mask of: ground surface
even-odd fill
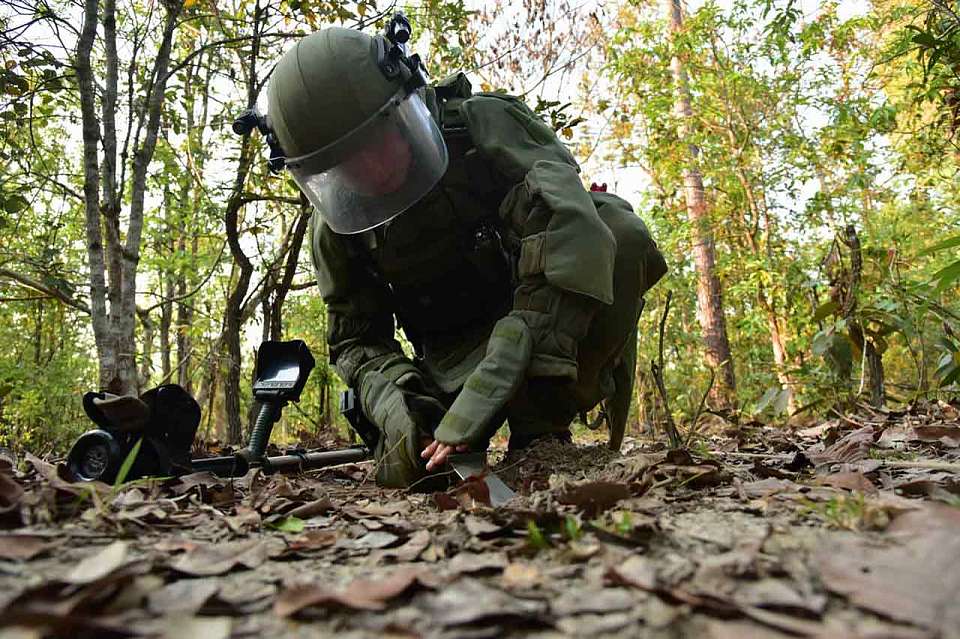
[[[500,461],[501,475],[522,494],[502,509],[485,507],[483,490],[471,485],[435,495],[381,490],[369,483],[370,465],[347,466],[297,477],[250,475],[234,482],[202,474],[117,489],[66,484],[53,464],[29,457],[18,472],[0,460],[0,637],[65,636],[276,637],[369,636],[478,638],[503,636],[680,637],[960,637],[960,426],[956,407],[940,403],[897,413],[863,411],[797,431],[750,425],[702,437],[689,453],[668,453],[649,441],[629,440],[621,456],[597,446],[548,446]]]

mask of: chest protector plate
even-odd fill
[[[436,110],[449,156],[449,167],[438,185],[415,205],[393,220],[362,235],[360,241],[374,268],[390,287],[397,317],[402,328],[419,353],[424,343],[452,339],[469,327],[488,326],[508,312],[511,306],[514,284],[512,260],[506,247],[498,207],[511,184],[480,156],[460,113],[460,106],[470,95],[469,82],[462,75],[453,77],[436,87]]]

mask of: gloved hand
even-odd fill
[[[376,476],[378,484],[388,487],[405,487],[417,480],[423,473],[423,464],[420,458],[420,452],[447,411],[442,403],[430,395],[422,374],[405,358],[396,356],[373,369],[362,372],[360,384],[360,400],[363,413],[381,432],[381,436],[373,453],[378,465]]]

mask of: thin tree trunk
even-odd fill
[[[869,387],[871,405],[881,408],[885,399],[885,380],[882,357],[872,340],[868,338],[855,311],[858,303],[858,292],[862,271],[862,253],[861,244],[855,226],[849,224],[845,229],[844,242],[851,251],[851,267],[849,287],[842,309],[842,317],[848,321],[850,339],[861,349],[863,365],[861,372],[863,384]]]
[[[142,350],[138,384],[138,388],[145,388],[150,382],[152,367],[153,346],[155,330],[154,322],[150,318],[148,313],[142,312],[138,312],[138,316],[141,322],[143,329],[141,339]]]
[[[240,388],[241,356],[240,333],[243,321],[243,301],[246,296],[253,270],[252,264],[240,246],[239,237],[239,213],[243,203],[244,184],[252,161],[250,137],[244,136],[241,146],[240,157],[230,199],[227,204],[224,218],[228,244],[235,263],[239,270],[237,280],[230,293],[226,307],[223,333],[227,350],[227,355],[224,394],[227,419],[227,441],[231,444],[242,442],[243,434],[240,411]],[[253,19],[254,36],[252,41],[247,78],[248,85],[247,106],[252,109],[256,103],[258,90],[257,69],[262,12],[259,1],[255,8]]]
[[[99,382],[101,389],[110,389],[116,376],[115,344],[110,339],[109,322],[106,303],[106,285],[100,210],[100,181],[99,152],[100,128],[96,112],[96,86],[93,76],[91,56],[97,31],[98,17],[98,0],[86,0],[84,6],[84,16],[81,34],[78,40],[75,64],[79,91],[82,123],[84,182],[83,187],[88,265],[90,282],[90,313],[98,359]]]
[[[125,240],[121,238],[120,219],[121,199],[119,194],[127,187],[117,180],[116,116],[118,88],[118,57],[116,43],[115,0],[104,0],[102,20],[103,24],[105,75],[100,89],[103,127],[102,131],[97,116],[98,83],[94,79],[91,57],[97,35],[98,5],[97,0],[85,0],[83,25],[77,48],[75,64],[80,95],[84,153],[84,196],[89,273],[91,290],[91,318],[98,355],[100,387],[119,394],[137,393],[139,377],[136,364],[136,275],[140,249],[147,170],[155,148],[166,84],[172,38],[183,3],[175,0],[164,4],[167,11],[160,45],[152,71],[145,111],[140,114],[141,122],[146,121],[145,138],[135,153],[129,222]],[[98,160],[101,146],[104,152],[102,166]]]
[[[165,3],[167,13],[161,42],[153,68],[153,84],[147,97],[145,134],[142,144],[134,150],[129,220],[122,258],[122,301],[119,315],[116,320],[119,338],[118,350],[119,368],[125,390],[134,390],[136,381],[128,379],[124,376],[135,371],[135,330],[134,321],[136,306],[136,278],[143,226],[147,171],[155,151],[166,87],[173,35],[183,5],[182,1],[174,0]]]
[[[304,238],[310,221],[312,207],[301,193],[301,203],[300,214],[296,223],[290,242],[290,246],[283,275],[274,292],[274,297],[270,312],[271,325],[269,333],[270,339],[281,340],[283,335],[282,324],[282,307],[294,279]]]
[[[706,349],[707,363],[718,372],[718,382],[711,391],[711,399],[719,408],[732,408],[735,404],[735,393],[736,387],[733,362],[726,330],[720,281],[716,274],[715,247],[705,197],[702,177],[698,165],[699,149],[694,143],[687,143],[688,160],[683,172],[686,207],[693,230],[693,246],[694,260],[697,273],[697,310]],[[690,140],[690,122],[693,116],[690,94],[686,72],[679,58],[675,54],[670,63],[676,91],[675,113],[679,120],[678,133],[681,140]],[[663,0],[664,11],[669,22],[671,34],[678,32],[682,27],[680,0]]]

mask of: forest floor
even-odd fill
[[[228,481],[206,474],[114,487],[65,483],[54,464],[29,456],[18,471],[0,460],[0,637],[83,636],[256,637],[374,636],[476,638],[507,636],[676,637],[736,638],[765,637],[959,638],[960,630],[960,410],[940,402],[897,412],[863,410],[798,430],[752,424],[700,434],[690,452],[668,452],[654,442],[629,438],[622,454],[612,454],[600,445],[549,445],[500,461],[501,476],[520,493],[505,506],[491,509],[475,483],[432,494],[379,489],[369,481],[370,464],[343,466],[294,477],[251,475]]]

